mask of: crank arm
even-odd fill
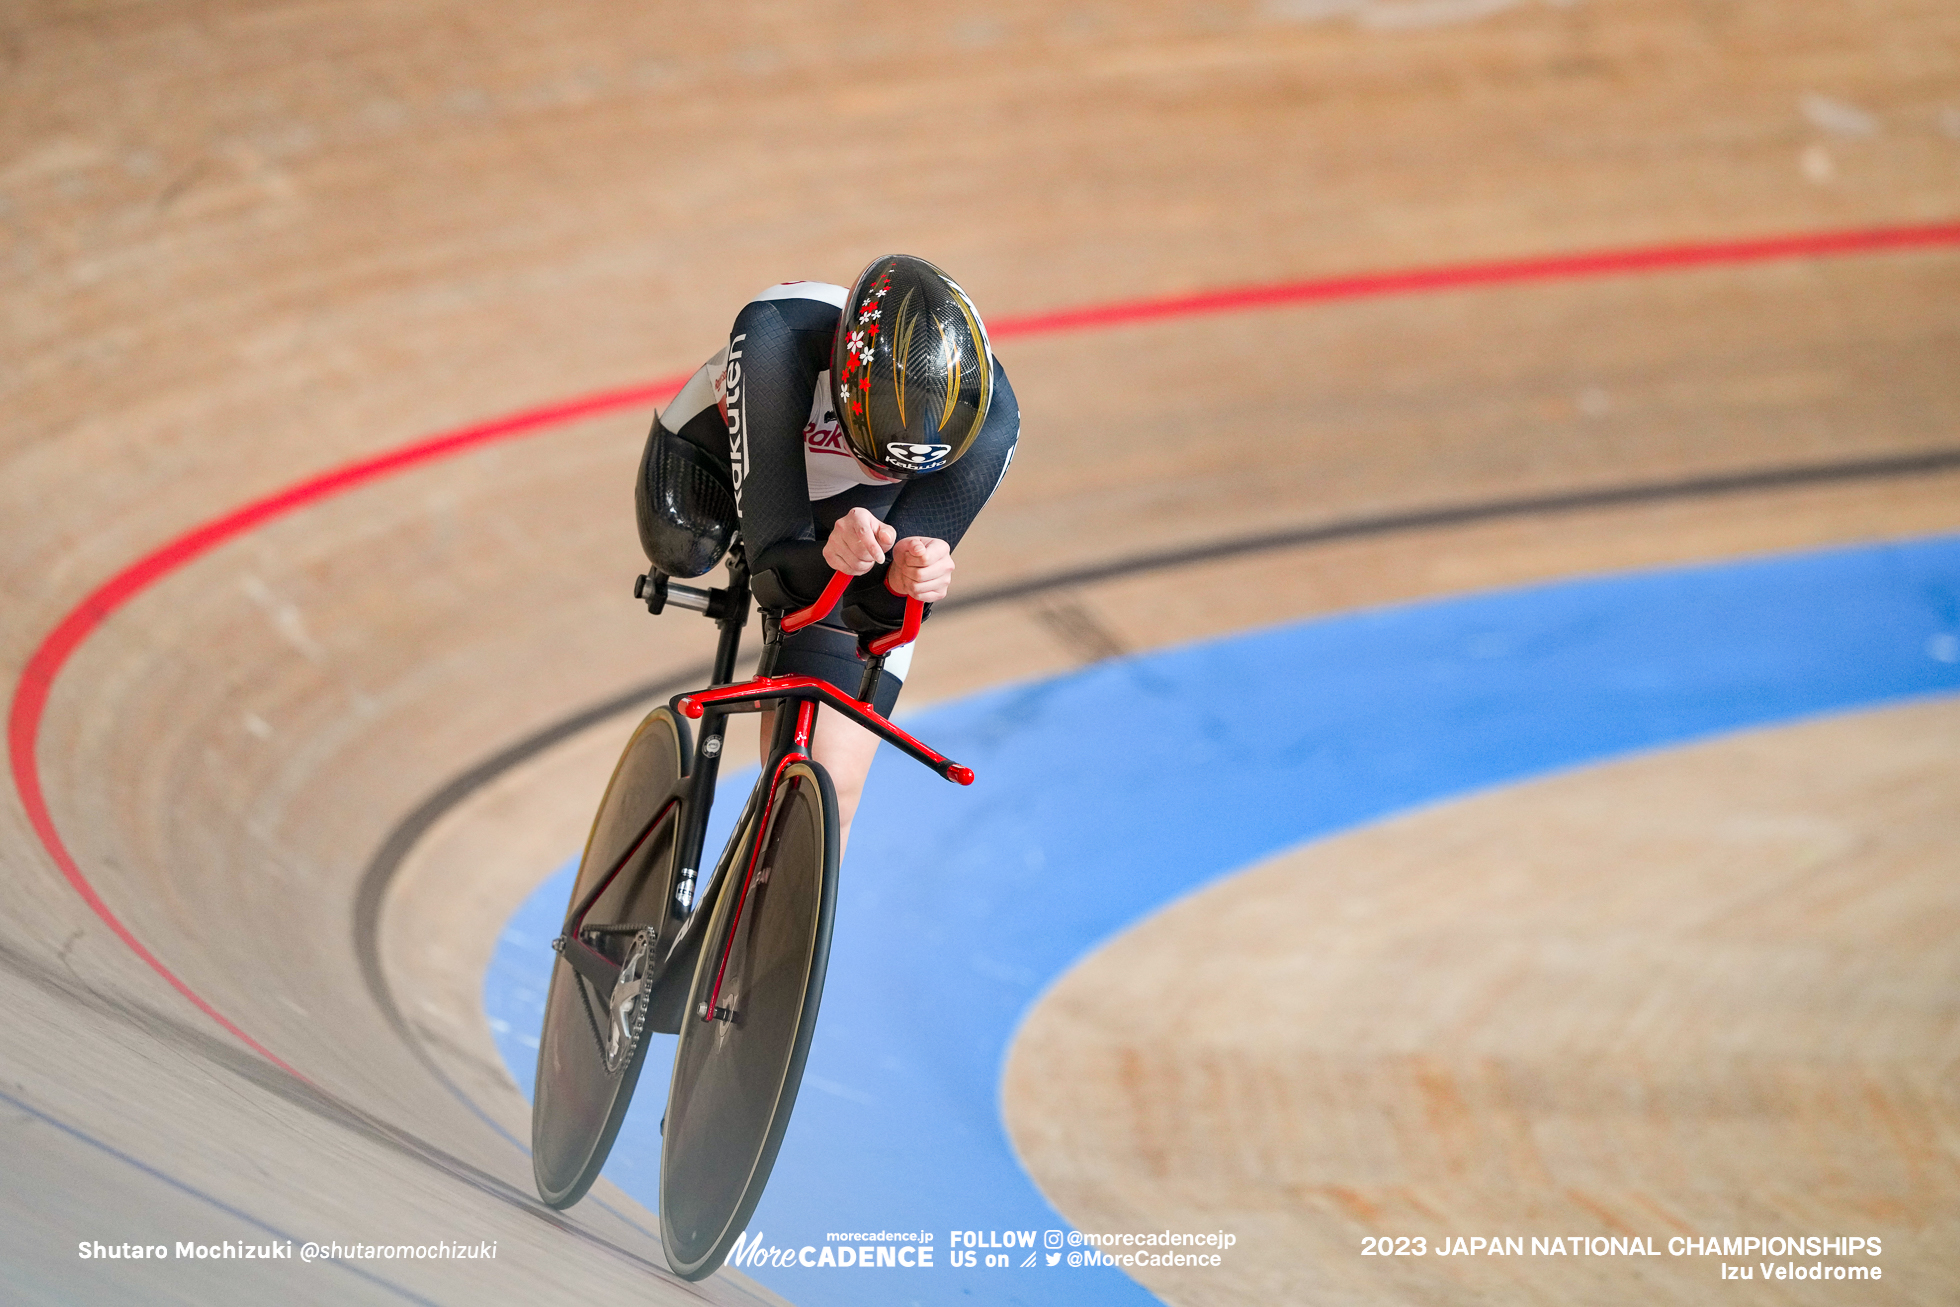
[[[575,971],[593,984],[608,1003],[622,969],[576,936],[562,935],[552,941],[552,947]]]

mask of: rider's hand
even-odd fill
[[[878,520],[866,509],[859,507],[852,509],[836,522],[823,551],[824,560],[834,570],[855,576],[862,575],[875,565],[885,561],[887,551],[892,549],[896,538],[894,529]]]
[[[892,564],[887,574],[886,587],[894,593],[933,603],[945,599],[955,567],[950,547],[944,540],[925,537],[908,537],[896,544],[892,551]]]

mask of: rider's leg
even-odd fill
[[[862,796],[866,778],[880,741],[876,735],[838,713],[819,712],[811,750],[812,756],[830,776],[837,799],[839,819],[839,856],[841,860],[847,844],[856,809]],[[766,758],[774,727],[774,712],[761,712],[761,750]]]

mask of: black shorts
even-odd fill
[[[776,675],[800,674],[818,678],[836,687],[847,696],[855,698],[861,685],[864,666],[857,653],[857,635],[847,629],[817,622],[785,637],[775,667]],[[889,667],[881,677],[872,705],[880,714],[889,717],[902,688],[902,677]],[[894,656],[893,661],[904,667],[905,662]]]

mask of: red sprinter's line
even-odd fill
[[[97,626],[147,588],[221,544],[295,510],[396,473],[497,441],[542,433],[582,419],[656,403],[679,391],[684,375],[543,406],[437,435],[319,474],[199,525],[136,560],[87,595],[58,622],[29,657],[15,688],[9,715],[8,740],[12,777],[30,823],[52,860],[83,901],[133,953],[201,1011],[267,1060],[297,1076],[297,1072],[229,1021],[152,954],[106,905],[73,858],[49,813],[38,767],[38,735],[53,683],[74,652]],[[1134,300],[997,320],[990,334],[999,340],[1185,317],[1320,302],[1529,282],[1960,246],[1960,221],[1726,241],[1663,245],[1294,281]]]

